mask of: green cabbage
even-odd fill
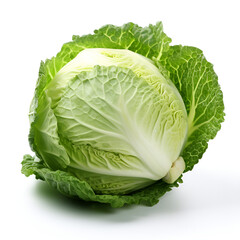
[[[207,149],[208,141],[215,137],[224,119],[224,109],[223,98],[213,66],[204,57],[201,50],[193,47],[181,46],[170,46],[171,39],[163,32],[161,21],[155,25],[143,28],[131,23],[118,27],[111,25],[107,25],[96,31],[93,35],[73,36],[73,41],[65,44],[56,57],[41,63],[38,80],[30,110],[30,128],[29,139],[30,145],[36,156],[25,155],[22,164],[22,172],[27,176],[35,174],[37,178],[44,180],[67,196],[78,197],[86,201],[96,201],[104,203],[109,203],[114,207],[120,207],[126,204],[140,204],[151,205],[156,204],[161,196],[182,181],[182,173],[192,169]]]

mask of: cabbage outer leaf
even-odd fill
[[[139,204],[148,206],[152,206],[158,203],[160,197],[164,195],[166,192],[170,191],[172,187],[178,187],[178,183],[182,182],[180,177],[176,182],[172,184],[168,184],[162,181],[159,181],[150,186],[146,188],[130,194],[124,195],[118,195],[96,194],[87,182],[79,180],[78,178],[67,172],[59,170],[54,171],[45,166],[43,163],[38,161],[33,157],[29,155],[25,155],[22,164],[22,173],[27,177],[33,174],[36,176],[36,179],[40,179],[47,182],[51,186],[56,189],[61,193],[68,197],[75,198],[79,198],[85,201],[91,201],[103,203],[108,204],[112,207],[117,208],[125,206],[123,205],[135,204]]]
[[[185,171],[191,170],[196,163],[201,159],[208,146],[208,141],[214,138],[221,127],[221,124],[224,120],[224,112],[223,95],[218,82],[218,78],[213,68],[213,65],[207,61],[200,49],[193,47],[176,45],[170,47],[168,52],[164,53],[160,62],[163,67],[168,71],[169,77],[173,82],[179,91],[185,104],[188,115],[188,133],[187,142],[181,156],[185,159],[186,167]]]

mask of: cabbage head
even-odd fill
[[[41,63],[39,74],[34,96],[30,108],[30,125],[29,142],[35,156],[25,155],[22,164],[22,172],[27,176],[34,174],[38,178],[44,180],[64,194],[71,197],[77,197],[86,201],[96,201],[110,204],[114,207],[120,207],[126,204],[139,204],[152,205],[156,204],[161,196],[182,181],[182,173],[191,170],[201,157],[207,148],[209,140],[214,138],[220,128],[220,124],[224,119],[224,111],[223,98],[213,66],[205,58],[199,48],[178,45],[170,46],[171,39],[163,32],[162,23],[142,28],[135,24],[129,23],[119,27],[111,25],[107,25],[95,31],[93,35],[74,36],[72,41],[63,45],[62,49],[56,56]]]

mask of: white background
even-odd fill
[[[90,1],[59,1],[1,1],[0,8],[0,148],[0,162],[0,215],[1,221],[0,239],[60,239],[162,239],[166,240],[179,239],[240,239],[240,170],[239,141],[240,129],[239,111],[240,95],[240,39],[239,30],[240,18],[238,1],[150,1],[123,1]],[[27,139],[29,127],[28,120],[28,111],[38,73],[40,61],[53,56],[59,51],[63,43],[70,41],[73,34],[81,35],[91,33],[96,29],[108,23],[119,25],[131,21],[143,26],[159,21],[163,21],[165,33],[173,39],[173,44],[179,44],[196,46],[203,50],[208,60],[214,64],[224,96],[226,119],[216,138],[209,143],[209,147],[203,158],[193,171],[185,174],[181,186],[165,195],[155,207],[133,206],[120,209],[113,209],[92,204],[85,204],[67,199],[48,187],[45,183],[36,180],[32,177],[27,178],[20,173],[22,156],[26,153],[31,153]]]

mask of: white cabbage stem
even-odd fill
[[[183,172],[185,169],[185,163],[183,158],[181,157],[180,157],[174,162],[173,163],[171,169],[169,171],[166,176],[162,178],[163,181],[170,184],[175,182]]]

